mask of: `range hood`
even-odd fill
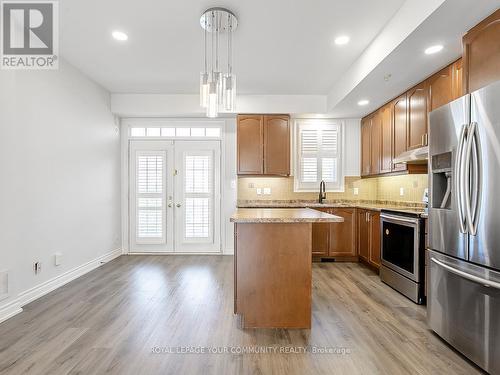
[[[392,160],[395,165],[401,163],[408,164],[426,164],[428,159],[428,146],[423,147],[407,151],[402,153]]]

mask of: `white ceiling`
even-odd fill
[[[217,3],[201,0],[80,0],[60,3],[60,23],[61,53],[63,57],[112,93],[112,104],[120,115],[203,115],[197,99],[199,73],[202,67],[203,32],[199,24],[199,17],[205,9],[215,6],[228,7],[238,16],[239,24],[235,36],[235,57],[234,68],[237,75],[240,110],[243,106],[246,112],[281,112],[298,113],[302,110],[338,117],[362,117],[461,55],[461,38],[466,31],[500,7],[500,0],[227,0]],[[431,56],[423,54],[424,48],[437,43],[445,45],[442,52]],[[129,40],[123,44],[111,38],[112,30],[122,30],[128,34]],[[332,42],[338,35],[350,35],[349,45],[337,46]],[[363,107],[357,106],[359,99],[370,99],[370,105]],[[388,82],[383,79],[388,74],[393,75]]]
[[[335,82],[357,58],[401,6],[405,0],[227,0],[221,3],[203,0],[140,0],[81,0],[61,2],[61,55],[112,93],[141,93],[192,94],[198,91],[199,73],[202,67],[203,32],[199,24],[199,17],[205,9],[214,6],[223,6],[232,10],[240,20],[235,36],[235,71],[238,81],[238,94],[326,94]],[[113,29],[124,30],[130,38],[126,43],[118,43],[110,37]],[[345,47],[334,46],[333,39],[341,34],[349,35],[352,41]]]

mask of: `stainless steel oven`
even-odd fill
[[[424,293],[424,269],[425,265],[424,242],[425,237],[423,220],[418,213],[391,211],[387,211],[383,210],[381,214],[381,264],[380,274],[381,280],[406,296],[415,302],[421,304],[425,302]]]

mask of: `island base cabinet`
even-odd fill
[[[312,223],[237,223],[235,227],[235,286],[235,312],[241,316],[241,324],[243,328],[301,328],[310,329],[311,325],[312,251]]]

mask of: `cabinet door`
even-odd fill
[[[371,174],[371,132],[372,118],[366,118],[362,120],[361,129],[361,176],[367,176]]]
[[[380,112],[381,124],[381,164],[380,173],[386,173],[391,172],[392,168],[392,152],[393,142],[392,131],[393,127],[392,122],[392,106],[389,104],[381,108]]]
[[[381,230],[380,225],[380,213],[375,211],[371,211],[368,213],[369,217],[369,230],[370,234],[369,236],[370,240],[369,251],[369,263],[378,268],[380,267],[381,247],[381,239],[380,235]]]
[[[463,83],[462,79],[463,75],[463,69],[462,60],[461,58],[454,63],[453,62],[452,69],[452,94],[453,100],[454,100],[464,95],[463,88]]]
[[[328,256],[329,248],[329,239],[330,223],[312,223],[312,255],[316,257],[321,256]]]
[[[289,116],[264,116],[264,174],[269,175],[273,175],[288,176],[290,173],[290,144],[289,121]]]
[[[466,88],[466,92],[469,93],[496,81],[500,79],[500,50],[499,46],[500,34],[500,8],[464,35],[463,40],[463,49],[464,53],[463,57],[464,69],[464,84]]]
[[[443,69],[439,72],[430,77],[427,81],[428,89],[428,107],[429,113],[435,109],[452,101],[453,99],[453,79],[452,64]]]
[[[357,209],[357,221],[358,229],[357,233],[358,251],[359,256],[366,261],[368,261],[369,255],[369,232],[368,219],[367,217],[368,211],[361,209]]]
[[[407,151],[407,98],[405,93],[403,95],[395,99],[392,104],[393,120],[393,158],[397,157],[403,152]],[[407,168],[406,164],[401,163],[399,164],[392,164],[392,171],[403,171]]]
[[[371,132],[371,174],[375,175],[380,173],[381,155],[381,145],[382,127],[381,114],[379,110],[373,117],[372,121]]]
[[[426,83],[422,82],[407,92],[408,112],[408,149],[415,149],[426,145],[427,123],[427,96]]]
[[[244,115],[238,116],[237,131],[237,158],[238,174],[243,175],[245,174],[254,175],[263,173],[263,116],[249,116]]]
[[[329,256],[349,256],[351,257],[356,256],[356,222],[355,209],[347,208],[336,208],[332,210],[332,214],[345,218],[343,223],[330,223],[330,237]]]

